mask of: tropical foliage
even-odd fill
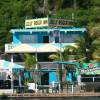
[[[29,81],[37,83],[40,83],[40,77],[41,79],[40,75],[41,76],[40,74],[35,74],[37,73],[36,70],[39,69],[40,69],[40,65],[39,65],[36,57],[30,54],[25,53],[24,55],[25,57],[24,56],[25,68],[27,74],[28,72],[28,76],[29,78],[24,81],[30,82]],[[37,69],[36,67],[37,65]],[[33,75],[33,73],[34,73],[34,74]]]
[[[33,56],[30,54],[25,54],[25,69],[27,70],[31,70],[35,69],[36,66],[35,65],[37,62],[35,56]]]
[[[4,49],[4,44],[7,43],[11,42],[11,34],[9,32],[10,29],[13,28],[24,28],[24,22],[26,18],[30,18],[45,17],[48,15],[48,16],[55,17],[71,19],[71,18],[75,20],[75,26],[82,27],[82,26],[86,27],[91,25],[92,26],[91,28],[95,26],[95,25],[100,23],[100,0],[1,0],[0,3],[0,47],[2,52]]]
[[[76,46],[66,46],[65,48],[64,46],[64,51],[63,52],[59,51],[57,53],[53,54],[52,54],[48,57],[54,61],[60,61],[58,62],[58,68],[56,70],[58,78],[60,85],[60,89],[63,90],[63,84],[62,86],[63,82],[65,82],[65,77],[64,76],[68,73],[66,72],[69,71],[69,70],[75,68],[71,65],[66,64],[68,65],[66,65],[61,63],[59,63],[61,61],[69,61],[74,60],[77,56],[78,55],[74,53],[76,53]],[[63,80],[63,76],[64,78]]]
[[[99,51],[100,47],[100,30],[99,32],[100,28],[100,25],[96,25],[98,26],[94,26],[93,28],[88,28],[88,30],[85,34],[84,37],[78,37],[75,41],[77,48],[77,52],[84,58],[86,59],[82,59],[86,62],[90,62],[92,60],[100,61],[100,49]]]

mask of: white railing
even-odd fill
[[[100,82],[100,76],[97,76],[97,77],[83,77],[81,79],[82,82],[88,82],[89,83],[89,82]],[[82,81],[82,79],[85,80],[85,81]],[[85,79],[87,79],[85,80]],[[89,80],[89,79],[91,79]],[[87,80],[87,81],[86,81]]]

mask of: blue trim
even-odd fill
[[[79,69],[80,67],[80,63],[78,62],[74,62],[62,61],[55,61],[52,63],[57,64],[69,64],[76,65]]]
[[[72,75],[69,71],[69,73],[67,73],[66,80],[68,81],[72,81]]]
[[[78,28],[72,27],[74,28],[54,28],[40,29],[11,29],[10,31],[11,33],[20,32],[45,32],[46,31],[47,32],[56,30],[68,32],[66,31],[82,31],[82,32],[86,31],[86,28]]]
[[[13,43],[17,44],[20,43],[21,43],[19,39],[19,35],[15,34],[13,36]]]
[[[38,72],[56,72],[56,70],[50,69],[42,69],[38,70],[32,70],[33,73],[33,71]]]

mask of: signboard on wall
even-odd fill
[[[87,63],[89,64],[84,63],[83,66],[84,67],[80,70],[81,74],[92,75],[100,74],[100,64],[98,63],[93,63],[95,64],[91,63]]]

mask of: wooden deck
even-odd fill
[[[89,93],[85,92],[87,93],[31,93],[17,94],[12,94],[7,96],[10,97],[28,97],[32,98],[30,97],[38,98],[42,98],[55,97],[91,97],[89,96],[94,97],[100,97],[100,93],[91,93],[87,92]]]

